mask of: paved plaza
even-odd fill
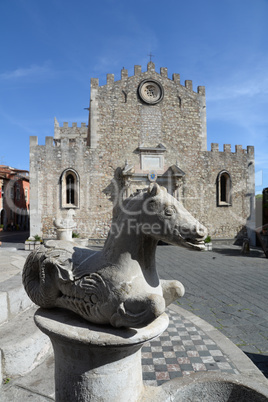
[[[249,255],[242,256],[240,247],[235,246],[215,245],[212,252],[195,252],[189,249],[171,246],[160,246],[157,250],[157,261],[160,278],[169,279],[173,278],[179,280],[184,284],[186,291],[184,297],[179,300],[178,305],[200,317],[212,325],[228,337],[231,341],[245,352],[268,378],[268,305],[267,301],[268,289],[268,261],[260,249],[252,249]]]

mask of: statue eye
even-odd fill
[[[176,212],[174,207],[170,206],[166,208],[165,209],[165,215],[167,216],[171,216]]]

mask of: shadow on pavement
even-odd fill
[[[259,249],[255,248],[250,250],[249,254],[243,255],[241,252],[241,248],[235,248],[237,249],[231,248],[217,248],[217,246],[216,246],[214,247],[213,248],[213,252],[228,256],[241,256],[247,258],[253,257],[256,258],[256,257],[261,258],[266,258],[264,253],[262,249]]]
[[[258,354],[251,353],[247,352],[244,352],[258,368],[265,376],[267,379],[268,377],[268,355]]]
[[[0,242],[2,242],[2,247],[15,247],[19,249],[24,249],[24,244],[27,239],[28,239],[29,235],[29,231],[2,231],[4,232],[0,232]]]

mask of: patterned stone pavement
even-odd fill
[[[169,308],[168,313],[170,321],[167,330],[159,337],[152,341],[147,343],[142,349],[142,359],[143,379],[147,385],[157,386],[171,379],[188,375],[192,372],[207,371],[220,371],[225,373],[238,374],[238,371],[233,364],[214,341],[205,333],[191,322],[170,309]]]
[[[252,248],[249,255],[241,255],[241,247],[214,244],[213,251],[205,252],[196,252],[186,248],[171,246],[162,246],[157,248],[157,263],[159,275],[163,279],[176,279],[182,282],[185,288],[185,294],[178,302],[179,306],[204,320],[226,336],[247,355],[268,378],[268,307],[267,300],[268,278],[268,260],[261,249]]]

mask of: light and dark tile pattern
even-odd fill
[[[168,328],[161,336],[152,341],[145,344],[142,349],[142,360],[143,378],[146,384],[154,386],[159,385],[174,378],[185,376],[193,372],[214,370],[226,373],[239,374],[230,360],[225,356],[216,343],[205,334],[202,330],[195,326],[188,320],[171,310],[167,310],[170,321]]]

